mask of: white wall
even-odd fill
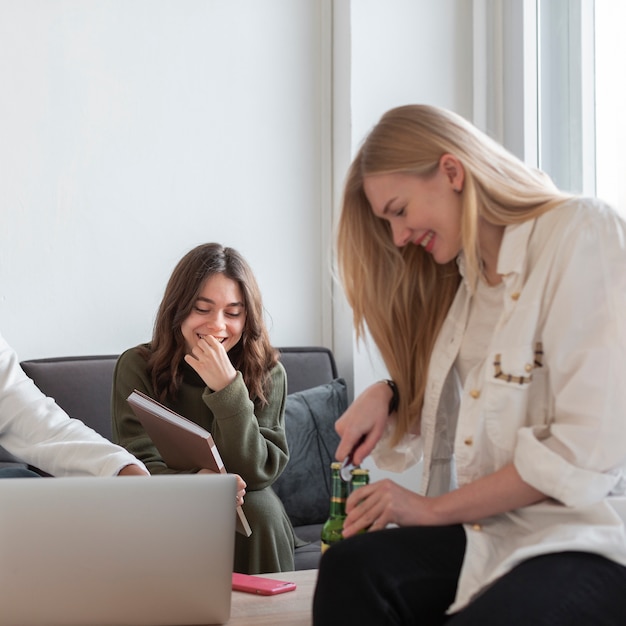
[[[331,305],[322,291],[322,261],[320,137],[326,132],[320,110],[320,3],[302,0],[0,0],[0,191],[0,330],[23,359],[67,354],[113,353],[150,338],[155,311],[173,266],[188,249],[201,242],[218,241],[238,248],[254,267],[262,289],[275,345],[327,344],[323,327],[324,308]]]
[[[0,99],[0,209],[4,226],[0,233],[0,329],[23,359],[68,354],[114,353],[149,338],[155,311],[174,263],[192,246],[205,241],[218,241],[238,248],[250,261],[262,286],[274,345],[328,345],[334,349],[341,373],[356,392],[386,374],[374,348],[354,344],[351,319],[340,285],[329,280],[331,232],[347,167],[362,138],[387,108],[413,101],[445,106],[472,117],[472,3],[468,0],[71,0],[0,0],[0,82],[7,97]],[[413,471],[400,479],[415,487],[420,475]],[[327,215],[326,198],[334,199],[335,215]],[[332,106],[332,144],[326,106]],[[332,169],[325,148],[332,146]]]
[[[214,240],[238,247],[252,263],[262,287],[276,345],[339,344],[352,320],[341,304],[341,289],[334,284],[335,334],[331,336],[323,324],[331,300],[325,285],[329,268],[329,225],[324,222],[325,141],[331,124],[325,119],[327,32],[324,9],[331,5],[335,16],[333,105],[334,177],[330,182],[336,204],[352,151],[385,108],[410,101],[434,102],[467,113],[471,97],[468,2],[416,0],[333,2],[321,0],[0,0],[0,77],[6,97],[0,99],[0,208],[4,225],[0,232],[0,329],[23,358],[118,351],[149,336],[156,307],[174,263],[194,244]],[[338,345],[338,358],[348,370],[354,358]]]

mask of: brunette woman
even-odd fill
[[[270,341],[263,317],[264,312],[259,287],[249,265],[236,250],[214,243],[197,246],[184,256],[173,271],[157,314],[151,342],[129,349],[120,356],[114,375],[113,398],[113,439],[143,461],[152,474],[175,473],[166,464],[125,400],[133,389],[138,389],[211,432],[227,470],[240,476],[238,503],[242,503],[245,486],[244,510],[253,531],[249,538],[237,533],[235,543],[235,571],[251,574],[293,570],[294,532],[282,504],[270,487],[286,466],[289,457],[284,426],[284,410],[286,394],[286,374]]]

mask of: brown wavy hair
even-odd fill
[[[181,329],[181,324],[190,314],[205,282],[210,277],[219,273],[236,282],[241,289],[246,316],[242,339],[229,351],[228,355],[234,367],[241,372],[252,400],[262,405],[266,405],[271,382],[270,370],[278,363],[278,351],[271,346],[264,318],[264,311],[260,289],[249,265],[239,252],[234,249],[215,243],[206,243],[193,248],[177,264],[168,282],[156,317],[151,344],[143,353],[157,398],[162,401],[169,397],[175,399],[181,385],[186,344]]]
[[[352,163],[345,183],[336,241],[339,274],[353,312],[353,320],[358,340],[364,340],[368,329],[400,393],[397,426],[393,437],[396,444],[421,415],[429,364],[435,341],[461,281],[456,260],[439,266],[421,246],[408,245],[400,249],[394,245],[389,222],[375,216],[363,189],[364,176],[377,174],[401,173],[427,177],[436,169],[442,156],[448,153],[458,157],[466,173],[462,193],[462,247],[466,262],[466,276],[471,289],[482,272],[478,236],[479,219],[498,225],[519,223],[535,217],[561,203],[570,196],[559,191],[545,174],[529,167],[458,115],[436,107],[421,105],[408,105],[389,110],[367,136]]]

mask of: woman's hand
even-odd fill
[[[348,537],[355,534],[363,529],[378,530],[385,528],[388,524],[393,523],[400,526],[415,525],[436,525],[437,522],[433,507],[434,499],[425,497],[403,487],[388,479],[379,481],[362,487],[350,494],[347,500],[346,507],[347,516],[344,522],[343,531],[343,536]]]
[[[211,335],[207,335],[197,341],[199,342],[192,349],[191,354],[184,355],[185,360],[198,374],[209,388],[215,391],[219,391],[236,379],[236,371],[231,362],[226,351],[221,343]]]
[[[147,476],[151,475],[147,471],[138,465],[130,464],[125,466],[118,472],[118,476],[129,476],[134,475]]]
[[[381,381],[374,384],[364,390],[352,403],[344,413],[336,422],[335,427],[341,439],[335,455],[338,461],[342,461],[352,453],[352,462],[356,465],[360,465],[371,452],[383,433],[388,416],[389,405],[392,394],[391,390],[385,382]]]
[[[244,498],[246,491],[246,484],[244,480],[237,474],[233,474],[237,480],[236,506],[241,506],[244,502]],[[209,469],[205,468],[198,471],[198,474],[217,474],[219,473]]]
[[[235,476],[237,479],[237,484],[236,505],[241,506],[244,502],[244,498],[246,491],[246,486],[247,486],[245,482],[239,475],[235,474]]]
[[[363,529],[378,530],[393,522],[399,526],[418,525],[446,525],[462,523],[472,523],[491,516],[511,511],[537,503],[547,499],[544,494],[522,480],[514,465],[510,463],[493,473],[481,477],[450,492],[434,497],[426,497],[404,488],[390,480],[386,479],[361,487],[349,496],[346,503],[347,516],[344,523],[343,536],[348,537]]]

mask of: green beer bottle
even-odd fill
[[[352,491],[353,491],[365,485],[369,484],[369,470],[357,467],[351,471],[351,487]],[[367,532],[368,528],[364,528],[357,533],[360,534]]]
[[[343,524],[346,516],[345,506],[348,493],[349,484],[341,479],[340,472],[342,464],[334,461],[331,465],[331,490],[330,510],[329,517],[324,524],[321,533],[321,548],[322,554],[331,546],[342,539]]]
[[[352,478],[351,481],[352,491],[362,486],[369,484],[369,470],[358,467],[351,471]]]

